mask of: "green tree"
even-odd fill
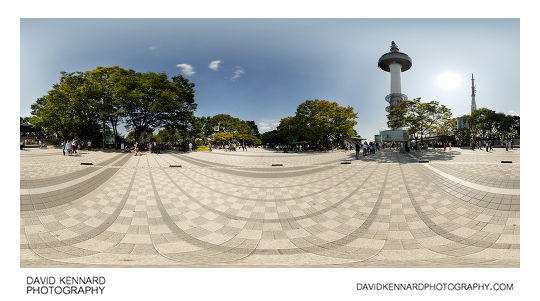
[[[214,139],[217,143],[222,144],[227,144],[232,142],[234,138],[234,133],[230,132],[219,132],[214,135]]]
[[[31,118],[31,122],[34,126],[43,128],[49,134],[55,134],[61,139],[69,139],[73,138],[88,139],[94,139],[99,136],[100,128],[99,118],[93,106],[94,102],[88,92],[88,80],[82,72],[76,72],[70,73],[62,72],[59,83],[54,84],[52,89],[44,96],[38,99],[35,103],[31,105],[33,118]]]
[[[479,108],[471,113],[469,120],[469,126],[474,140],[477,136],[478,137],[485,139],[492,137],[496,130],[497,125],[499,117],[495,111],[485,108]]]
[[[194,100],[195,92],[195,84],[180,75],[171,78],[171,82],[172,84],[166,92],[169,98],[164,102],[160,103],[159,109],[161,112],[160,117],[163,121],[164,128],[173,129],[177,129],[183,138],[183,142],[192,141],[196,138],[199,138],[202,127],[200,120],[196,117],[194,115],[197,105]]]
[[[211,126],[219,126],[219,132],[228,132],[248,134],[252,134],[252,128],[249,122],[241,120],[238,118],[233,117],[227,114],[219,114],[210,118],[210,122]]]
[[[261,135],[261,140],[263,144],[275,144],[284,143],[280,140],[279,135],[277,128],[276,130],[268,131],[262,134]]]
[[[173,129],[166,129],[164,128],[159,131],[155,136],[155,138],[158,142],[163,143],[170,143],[174,144],[178,139],[178,134],[177,130]]]
[[[338,103],[325,100],[319,100],[307,100],[298,106],[295,117],[295,122],[298,126],[297,130],[302,132],[302,135],[313,145],[322,145],[329,146],[336,143],[341,143],[343,138],[354,135],[354,131],[353,127],[358,123],[356,121],[357,115],[351,106],[341,107]]]
[[[303,138],[304,129],[299,122],[299,118],[295,116],[290,116],[281,119],[277,129],[279,136],[279,141],[282,143],[289,143],[295,141],[302,140]]]
[[[107,121],[111,126],[114,138],[115,147],[118,148],[118,143],[117,139],[118,135],[118,125],[123,117],[122,100],[124,89],[125,79],[131,72],[117,66],[111,67],[102,67],[100,66],[93,70],[87,71],[84,74],[87,80],[86,83],[87,87],[82,89],[87,89],[87,94],[92,100],[92,107],[95,112],[99,114],[102,119]]]
[[[422,103],[420,98],[416,98],[413,100],[408,100],[401,103],[397,106],[387,115],[388,119],[387,125],[391,128],[399,128],[403,127],[407,128],[409,134],[417,139],[419,136],[422,144],[423,141],[423,136],[437,134],[441,132],[448,131],[453,125],[451,110],[435,101],[431,101],[426,103]]]
[[[260,137],[260,135],[258,127],[255,121],[246,121],[249,126],[250,126],[251,130],[251,134],[255,136],[256,137]]]

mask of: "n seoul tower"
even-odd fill
[[[400,52],[394,41],[391,44],[390,52],[383,54],[378,61],[378,67],[385,71],[390,72],[391,78],[391,85],[390,93],[384,98],[390,105],[386,107],[386,111],[389,112],[399,104],[407,99],[407,95],[402,94],[401,85],[401,73],[410,69],[412,65],[412,60],[407,54]]]

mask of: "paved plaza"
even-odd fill
[[[353,152],[338,151],[322,153],[279,153],[258,149],[245,152],[211,152],[144,154],[140,156],[118,152],[82,151],[76,156],[63,156],[59,149],[30,149],[21,151],[20,208],[20,247],[22,267],[113,267],[126,266],[149,267],[417,267],[520,267],[520,165],[519,150],[496,149],[490,153],[454,148],[446,151],[433,150],[400,154],[394,150],[385,150],[355,161]],[[420,158],[430,163],[418,163]],[[94,165],[80,165],[88,161]]]

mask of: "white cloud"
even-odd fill
[[[219,69],[219,66],[221,62],[221,60],[213,60],[215,61],[211,61],[208,67],[213,70],[216,71]]]
[[[257,125],[260,133],[262,133],[276,129],[279,124],[279,121],[275,120],[265,120],[257,122]]]
[[[153,45],[151,46],[150,46],[147,48],[151,51],[154,51],[158,49],[158,47]]]
[[[509,110],[507,113],[508,115],[515,116],[519,116],[519,112],[517,112],[513,110]]]
[[[230,79],[233,81],[234,81],[242,76],[245,72],[245,70],[240,66],[236,66],[236,69],[232,78]]]
[[[185,75],[190,76],[195,74],[196,73],[191,65],[187,64],[177,64],[176,66],[182,69],[181,73],[182,72]]]

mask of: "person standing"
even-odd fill
[[[63,153],[63,156],[67,155],[65,153],[66,143],[67,142],[63,141],[62,140],[61,145]]]
[[[189,146],[189,152],[192,152],[192,144],[190,141]]]
[[[66,142],[66,149],[69,157],[71,154],[71,146],[72,148],[71,143],[69,140]]]
[[[489,152],[490,143],[489,139],[486,143],[486,152]]]
[[[359,143],[356,143],[355,147],[356,153],[356,154],[355,156],[357,161],[359,158],[360,147]]]
[[[367,156],[367,142],[364,142],[363,147],[363,156]]]
[[[509,147],[509,142],[506,140],[505,141],[505,146],[507,152]]]

